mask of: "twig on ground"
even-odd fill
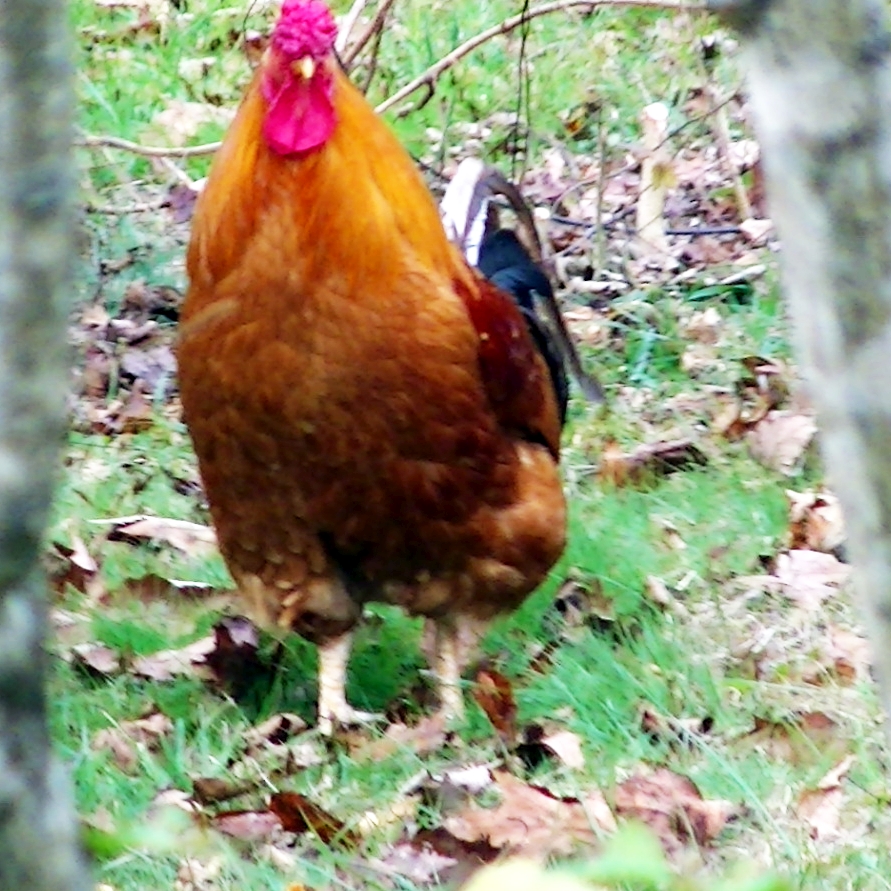
[[[170,146],[145,146],[119,137],[85,134],[75,139],[75,146],[90,148],[98,148],[103,147],[116,148],[147,157],[194,157],[214,154],[221,147],[221,142],[206,143],[201,145],[180,147]]]
[[[89,203],[84,207],[85,211],[89,213],[108,215],[124,215],[156,211],[162,208],[168,203],[169,199],[165,198],[159,198],[153,201],[116,206],[110,205],[100,205]]]
[[[546,3],[504,20],[464,42],[377,106],[376,111],[381,114],[424,85],[431,87],[442,73],[482,44],[500,35],[509,33],[529,20],[545,15],[578,7],[593,8],[605,6],[637,7],[694,11],[706,11],[704,0],[557,0],[557,2]]]

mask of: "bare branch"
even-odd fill
[[[469,39],[449,53],[376,107],[377,113],[383,113],[424,85],[431,87],[441,74],[478,47],[497,36],[509,33],[529,20],[556,12],[578,7],[592,9],[605,6],[650,8],[691,11],[706,11],[705,0],[557,0],[557,2],[546,3],[514,16],[510,17]]]
[[[387,15],[395,0],[382,0],[373,20],[351,48],[349,52],[344,54],[343,63],[348,71],[355,60],[375,34],[379,32],[382,28]]]
[[[349,37],[356,22],[362,11],[367,4],[368,0],[355,0],[349,11],[342,17],[335,44],[335,49],[338,54],[342,54],[349,40]]]
[[[91,148],[109,147],[123,150],[145,157],[195,157],[212,155],[219,149],[222,143],[216,142],[193,146],[180,147],[168,146],[146,146],[118,137],[86,134],[75,139],[75,145],[80,147]]]

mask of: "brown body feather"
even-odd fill
[[[217,157],[195,215],[188,261],[190,287],[183,312],[179,357],[182,398],[224,557],[240,588],[266,619],[317,640],[340,634],[356,622],[365,599],[387,600],[424,615],[441,616],[455,612],[484,618],[514,607],[541,581],[564,547],[565,507],[556,464],[560,436],[558,414],[548,374],[511,299],[478,277],[447,241],[435,207],[411,160],[354,87],[338,71],[335,83],[336,130],[324,148],[286,158],[270,152],[260,135],[265,103],[254,81]]]

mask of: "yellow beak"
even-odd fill
[[[294,74],[308,80],[312,77],[316,69],[316,63],[311,57],[306,56],[292,63],[291,67]]]

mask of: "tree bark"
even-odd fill
[[[711,7],[725,14],[742,31],[756,129],[763,148],[769,199],[783,246],[784,281],[792,312],[798,356],[820,417],[822,447],[829,473],[844,509],[857,586],[871,639],[886,715],[891,715],[891,65],[891,38],[882,0],[712,0]]]
[[[69,279],[73,222],[71,210],[70,117],[72,103],[66,5],[60,0],[4,0],[0,20],[0,889],[86,891],[91,885],[79,843],[68,778],[52,758],[46,719],[44,634],[46,616],[45,585],[37,563],[64,427],[64,395],[67,367],[64,343],[64,287]]]

